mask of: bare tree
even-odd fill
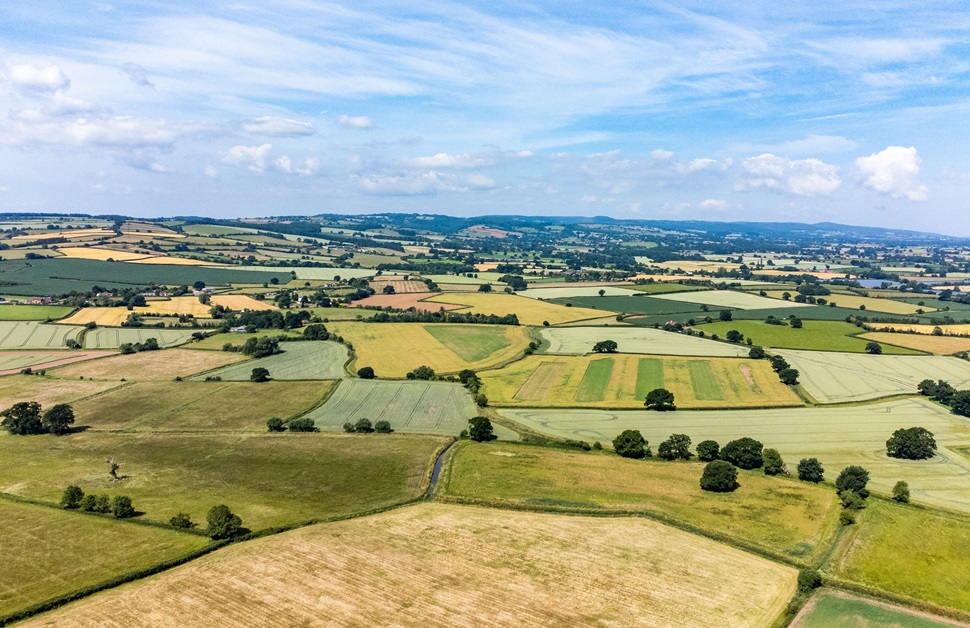
[[[121,479],[117,473],[118,469],[123,465],[118,462],[113,458],[110,458],[105,461],[110,465],[110,474],[114,481],[118,481]]]

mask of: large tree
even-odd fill
[[[469,420],[469,437],[473,440],[479,442],[485,442],[494,440],[498,437],[494,433],[491,422],[487,417],[477,416]]]
[[[935,398],[943,403],[948,403],[951,407],[951,413],[966,417],[970,417],[970,390],[965,390],[952,393],[946,401],[940,399],[939,387]]]
[[[823,481],[824,477],[824,468],[817,458],[807,458],[800,460],[797,466],[797,472],[799,480],[817,483]]]
[[[862,467],[853,465],[845,468],[841,471],[835,482],[838,492],[848,491],[852,491],[864,499],[868,497],[869,493],[866,488],[869,478],[868,472]]]
[[[609,339],[601,341],[595,343],[593,347],[593,351],[599,353],[616,353],[618,349],[618,345],[616,341],[610,340]]]
[[[45,432],[41,417],[41,405],[36,402],[19,402],[0,413],[3,418],[0,422],[0,426],[8,430],[10,434],[21,435],[41,434]]]
[[[674,394],[664,388],[658,388],[647,393],[644,406],[648,409],[652,409],[658,411],[676,410]]]
[[[691,438],[684,434],[673,434],[658,445],[658,457],[667,460],[674,460],[678,459],[689,460],[693,455],[690,450],[691,442]]]
[[[763,444],[757,440],[748,437],[744,437],[729,442],[721,449],[720,458],[742,469],[752,469],[761,468],[763,464]]]
[[[712,440],[705,440],[698,443],[696,448],[699,461],[708,462],[719,459],[720,447],[716,441]]]
[[[731,464],[722,460],[715,460],[707,464],[704,469],[700,482],[701,488],[706,491],[719,492],[733,492],[739,485],[737,481],[737,469]]]
[[[635,430],[623,430],[612,442],[615,451],[619,456],[637,459],[641,459],[651,455],[647,442],[639,431]]]
[[[208,525],[206,533],[211,538],[215,540],[228,539],[235,535],[240,529],[242,523],[240,517],[236,515],[225,505],[219,505],[210,509],[207,515],[207,521]]]
[[[48,409],[43,415],[42,420],[42,425],[45,430],[52,434],[59,435],[67,434],[70,430],[75,421],[75,416],[72,407],[68,404],[58,404]]]
[[[891,457],[912,460],[921,460],[933,457],[937,448],[933,433],[922,427],[898,428],[886,442],[887,455]]]

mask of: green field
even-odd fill
[[[713,400],[724,400],[724,394],[716,376],[709,362],[701,361],[693,361],[688,364],[691,383],[694,393],[695,398],[706,401]]]
[[[105,328],[101,327],[87,332],[84,339],[85,349],[116,349],[125,343],[142,343],[151,338],[155,338],[161,347],[166,348],[177,346],[185,343],[192,339],[192,334],[201,330],[188,328],[182,329],[136,328]]]
[[[154,564],[178,557],[200,548],[208,542],[207,538],[153,527],[135,525],[116,521],[111,518],[89,515],[4,500],[0,500],[0,535],[3,559],[0,569],[0,617],[84,587],[88,587],[128,572],[148,568]]]
[[[240,347],[250,338],[271,337],[298,335],[297,333],[281,330],[271,329],[273,330],[265,330],[253,333],[239,333],[235,332],[227,333],[219,333],[192,344],[191,348],[195,349],[210,350],[221,350],[224,345],[228,343]]]
[[[636,294],[626,287],[602,286],[580,286],[578,287],[564,287],[530,288],[520,293],[523,296],[536,299],[547,299],[585,297],[594,297],[599,298],[599,291],[602,290],[605,296],[631,296]]]
[[[345,346],[336,342],[322,341],[281,342],[282,353],[259,359],[231,365],[195,376],[193,380],[201,381],[208,377],[218,377],[227,381],[249,381],[253,369],[259,367],[267,368],[273,380],[296,380],[339,379],[345,376],[344,365],[349,358]]]
[[[637,353],[657,355],[705,356],[718,357],[747,357],[749,349],[745,346],[722,343],[680,333],[675,333],[644,327],[626,327],[579,326],[575,327],[542,327],[539,332],[549,345],[541,351],[551,354],[583,354],[590,353],[595,343],[604,340],[613,340],[617,342],[619,353]]]
[[[511,341],[507,336],[505,328],[500,326],[429,325],[424,328],[442,344],[463,359],[469,362],[474,362],[486,359],[493,354],[511,345]]]
[[[736,330],[743,334],[745,339],[751,338],[754,345],[777,348],[864,353],[868,340],[852,337],[856,334],[865,333],[864,329],[843,321],[829,321],[803,320],[803,328],[797,329],[789,326],[771,325],[761,321],[735,320],[728,322],[717,322],[695,326],[696,330],[703,331],[709,336],[716,334],[723,339],[729,330]],[[917,351],[883,344],[883,354],[918,355]]]
[[[943,628],[956,625],[954,622],[880,602],[850,595],[840,591],[822,590],[813,597],[792,624],[790,628],[829,628],[833,626],[851,626],[863,628]]]
[[[635,395],[637,399],[645,399],[648,393],[664,386],[664,363],[662,359],[646,358],[642,358],[638,360],[636,386]]]
[[[647,294],[662,294],[702,290],[707,290],[708,288],[701,286],[680,284],[676,282],[665,281],[649,284],[629,285],[625,288]]]
[[[0,321],[0,349],[66,349],[66,341],[70,339],[77,339],[83,327],[48,324],[26,321]]]
[[[771,309],[779,307],[787,307],[797,311],[803,308],[811,308],[809,304],[791,303],[786,303],[778,299],[772,299],[744,292],[724,290],[714,290],[712,291],[701,291],[681,292],[657,296],[656,299],[695,304],[705,304],[713,308],[723,309],[758,310]]]
[[[242,518],[245,526],[253,530],[369,510],[419,496],[424,489],[434,452],[446,442],[442,438],[408,435],[251,434],[109,433],[89,431],[65,437],[43,436],[28,437],[0,436],[0,491],[57,504],[65,487],[75,483],[87,492],[130,495],[135,506],[147,519],[165,522],[181,510],[204,525],[207,509],[223,502]],[[107,458],[121,462],[122,482],[113,482],[108,473]]]
[[[54,320],[65,317],[75,309],[68,306],[46,305],[28,305],[8,304],[6,305],[0,305],[0,320],[5,321],[28,321],[35,320],[40,321],[50,319]]]
[[[695,527],[714,537],[733,539],[808,562],[825,550],[837,527],[836,495],[832,489],[785,479],[765,477],[761,472],[741,472],[740,489],[727,495],[702,492],[698,484],[704,463],[644,462],[621,458],[612,454],[578,453],[518,445],[464,443],[451,459],[440,494],[537,506],[644,512]]]
[[[576,401],[584,402],[597,401],[602,401],[611,377],[614,365],[614,360],[610,358],[603,358],[589,362],[585,373],[575,395]]]

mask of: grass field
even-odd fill
[[[77,238],[108,236],[114,235],[114,231],[103,229],[72,229],[63,231],[49,230],[27,234],[14,236],[11,240],[20,241],[30,241],[39,239],[56,238],[79,239]]]
[[[970,442],[970,423],[925,400],[908,399],[864,406],[828,408],[803,408],[690,412],[609,411],[593,409],[500,409],[499,414],[529,428],[557,437],[599,440],[605,445],[624,429],[637,429],[655,446],[672,433],[685,433],[696,442],[712,438],[720,443],[746,436],[758,439],[766,446],[778,449],[792,470],[801,458],[817,457],[826,469],[826,478],[832,482],[841,469],[849,465],[861,465],[870,472],[872,490],[888,495],[893,485],[901,478],[909,483],[914,502],[970,511],[970,495],[966,488],[970,475],[970,461],[952,449]],[[921,426],[933,432],[940,449],[934,458],[922,462],[888,458],[885,453],[885,441],[897,428]]]
[[[340,321],[327,324],[328,330],[351,342],[357,355],[356,368],[372,366],[379,377],[401,378],[418,366],[427,365],[439,373],[457,372],[465,368],[480,369],[502,364],[518,357],[530,341],[526,328],[518,326],[480,325],[452,325],[405,323],[365,323]]]
[[[842,321],[803,320],[803,328],[798,329],[788,326],[772,325],[759,321],[736,320],[728,322],[718,322],[701,325],[694,328],[709,335],[717,334],[723,339],[729,330],[736,330],[743,334],[746,339],[750,337],[755,345],[778,348],[864,353],[867,340],[852,336],[865,331],[853,325]],[[883,347],[883,354],[917,354],[913,350],[887,345]]]
[[[73,403],[79,400],[119,387],[121,384],[114,382],[79,380],[57,380],[35,376],[18,374],[0,378],[0,398],[3,409],[21,401],[36,401],[44,406],[52,405],[60,403]]]
[[[0,321],[0,349],[66,349],[66,341],[70,339],[77,340],[82,327],[38,323],[30,321]]]
[[[250,338],[289,336],[302,335],[302,330],[290,331],[274,329],[270,329],[252,333],[239,333],[235,332],[225,333],[219,333],[197,342],[192,342],[191,349],[221,351],[223,346],[228,343],[241,347]]]
[[[161,347],[166,348],[177,346],[185,343],[192,339],[192,334],[201,330],[188,328],[179,329],[141,328],[99,328],[86,332],[84,342],[87,349],[116,349],[125,343],[142,343],[151,338],[155,338]]]
[[[48,376],[66,379],[76,379],[81,378],[98,380],[159,381],[167,381],[246,360],[245,356],[237,353],[201,351],[182,349],[171,349],[162,351],[152,351],[123,355],[111,353],[108,358],[89,361],[83,364],[75,364],[59,368],[48,372]]]
[[[683,334],[667,332],[651,328],[631,327],[616,328],[590,327],[551,327],[541,329],[540,334],[550,344],[543,352],[553,354],[583,354],[591,352],[594,344],[599,341],[611,339],[618,343],[618,350],[623,353],[638,353],[660,355],[704,356],[719,357],[747,357],[749,349],[745,346],[717,342]]]
[[[542,325],[544,321],[552,325],[571,321],[595,318],[603,315],[600,311],[578,307],[568,308],[562,305],[503,293],[487,293],[446,293],[431,297],[426,301],[431,302],[450,303],[468,306],[463,312],[500,315],[516,314],[521,325]]]
[[[618,287],[605,285],[603,286],[563,287],[541,288],[531,288],[518,294],[533,299],[547,299],[581,297],[598,297],[600,290],[604,291],[605,295],[616,296],[630,296],[632,287]]]
[[[87,492],[130,495],[135,506],[147,519],[164,522],[180,511],[190,514],[193,520],[205,524],[205,513],[213,506],[224,502],[243,519],[243,525],[252,530],[338,515],[346,515],[404,501],[422,494],[434,452],[446,441],[441,438],[411,435],[381,435],[271,434],[263,433],[246,435],[227,433],[151,433],[129,434],[88,431],[64,437],[42,436],[27,439],[0,434],[0,491],[56,504],[66,486],[76,484]],[[105,459],[114,458],[123,464],[119,473],[126,479],[112,482]]]
[[[934,309],[927,306],[921,307],[915,304],[888,299],[867,297],[838,293],[834,293],[824,297],[827,301],[836,303],[840,307],[859,310],[862,305],[866,311],[871,311],[903,315],[915,314],[918,308],[928,312]],[[781,299],[783,291],[769,291],[768,295],[776,299]],[[790,293],[794,295],[794,290]]]
[[[45,507],[0,500],[0,536],[2,540],[3,564],[0,568],[0,616],[7,614],[84,587],[91,586],[127,572],[147,568],[154,564],[186,554],[205,545],[207,538],[163,529],[121,523],[105,517],[91,516]]]
[[[918,382],[925,379],[946,380],[957,389],[964,389],[970,386],[970,362],[953,357],[852,354],[828,352],[781,350],[780,354],[800,373],[799,381],[816,400],[823,403],[832,403],[869,400],[899,394],[916,394]]]
[[[41,321],[49,319],[55,320],[65,317],[73,311],[73,308],[68,306],[48,305],[32,305],[6,304],[0,306],[0,321]]]
[[[36,371],[112,355],[114,353],[91,351],[92,352],[62,351],[40,352],[12,351],[14,352],[0,352],[0,375],[6,375],[20,372],[24,368],[29,367]]]
[[[645,512],[690,525],[714,535],[731,537],[808,563],[827,547],[837,528],[836,495],[832,489],[784,479],[767,477],[761,472],[741,472],[741,488],[733,493],[714,494],[701,491],[698,483],[704,463],[641,462],[608,454],[575,453],[536,447],[468,443],[462,445],[450,460],[446,481],[438,491],[443,494],[477,499],[506,501],[524,505],[542,505]]]
[[[789,628],[829,628],[833,626],[850,626],[862,628],[942,628],[965,625],[938,617],[836,591],[825,589],[815,594],[791,624]]]
[[[970,350],[970,337],[965,338],[950,336],[941,336],[880,332],[869,332],[859,336],[868,341],[875,341],[881,344],[891,344],[929,353],[941,355],[947,355]]]
[[[306,412],[319,402],[332,386],[333,382],[267,382],[258,384],[237,382],[145,381],[125,385],[104,394],[73,404],[78,425],[87,425],[96,430],[155,431],[184,431],[233,430],[265,432],[267,418],[276,416],[286,419]]]
[[[708,305],[720,309],[724,308],[754,310],[763,309],[770,309],[784,306],[793,308],[810,307],[810,304],[790,303],[781,302],[778,298],[773,299],[737,291],[716,290],[712,291],[696,291],[657,295],[653,298],[674,301]]]
[[[482,622],[491,626],[552,625],[636,625],[645,622],[667,626],[766,626],[780,614],[795,588],[795,571],[732,548],[642,519],[603,519],[502,511],[436,504],[420,504],[375,516],[306,528],[232,547],[123,589],[103,594],[28,622],[25,627],[64,622],[91,626],[109,616],[120,625],[145,624],[202,625],[198,610],[204,608],[206,625],[311,625],[323,618],[335,625],[464,625]]]
[[[791,389],[779,382],[767,361],[719,358],[680,358],[668,357],[646,358],[629,354],[614,354],[609,357],[594,354],[574,357],[543,355],[533,355],[500,369],[479,373],[491,404],[503,406],[641,408],[647,392],[663,386],[674,393],[677,407],[690,408],[789,406],[802,405],[801,401]],[[586,383],[591,361],[601,361]]]
[[[273,380],[304,380],[339,379],[345,376],[344,365],[349,358],[346,347],[336,342],[320,341],[302,341],[281,343],[282,353],[263,358],[230,365],[211,372],[198,375],[192,379],[203,380],[207,377],[219,377],[227,381],[249,381],[253,369],[259,367],[267,368]],[[213,355],[212,351],[191,351],[207,355]],[[224,355],[239,355],[232,352]]]
[[[970,573],[970,556],[966,551],[970,538],[970,518],[923,510],[887,502],[870,503],[853,535],[842,544],[843,553],[837,556],[837,562],[830,567],[840,577],[921,600],[970,612],[970,592],[965,574]]]

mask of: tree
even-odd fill
[[[719,444],[713,440],[704,440],[697,444],[696,448],[698,459],[703,462],[710,462],[719,458],[720,448]]]
[[[676,410],[674,394],[664,388],[659,388],[651,391],[646,395],[645,404],[646,409],[652,409],[658,411]]]
[[[764,359],[766,355],[764,349],[759,346],[753,346],[749,351],[749,358],[754,359]]]
[[[735,490],[740,486],[737,480],[737,469],[731,464],[722,460],[716,460],[708,463],[704,468],[700,482],[700,486],[704,491],[719,492],[731,492]]]
[[[612,340],[604,340],[595,343],[593,347],[593,351],[599,353],[616,353],[618,349],[618,343]]]
[[[87,494],[79,501],[78,506],[79,510],[86,512],[94,512],[96,503],[96,496],[92,494]]]
[[[347,421],[348,422],[343,423],[342,427],[346,433],[355,433],[355,428],[353,424],[351,422]]]
[[[95,497],[94,504],[94,511],[101,513],[107,513],[111,511],[111,504],[109,496],[106,494],[100,494]]]
[[[935,396],[937,389],[937,384],[931,379],[924,379],[917,385],[917,389],[920,395],[932,397]]]
[[[362,417],[355,422],[354,427],[356,433],[371,433],[375,431],[372,422],[367,418]]]
[[[27,435],[44,433],[41,417],[41,405],[35,401],[17,403],[0,413],[3,419],[0,423],[0,427],[6,428],[11,435]]]
[[[375,372],[373,368],[369,366],[361,367],[357,372],[357,376],[362,379],[373,379],[376,377]]]
[[[120,519],[133,517],[136,513],[131,498],[127,496],[120,495],[113,498],[111,505],[111,512],[115,517]]]
[[[796,317],[797,318],[790,318],[789,323],[792,328],[799,329],[803,327],[803,323],[802,320]]]
[[[598,291],[598,295],[601,297],[605,296],[606,292],[605,289],[601,289],[599,290]]]
[[[305,327],[303,335],[305,339],[312,340],[328,340],[330,337],[330,333],[323,324],[312,324]]]
[[[278,339],[264,336],[258,338],[252,337],[246,340],[241,350],[242,354],[257,358],[266,357],[281,352]]]
[[[922,427],[898,428],[886,442],[887,455],[891,457],[912,460],[921,460],[933,457],[937,448],[933,433]]]
[[[241,527],[242,523],[240,517],[232,513],[230,509],[225,505],[220,505],[212,508],[208,511],[207,520],[208,525],[206,534],[214,540],[228,539],[235,535]]]
[[[763,452],[764,471],[765,475],[788,475],[788,470],[779,452],[775,449],[771,448],[766,448]]]
[[[388,284],[383,288],[382,293],[384,294],[391,295],[395,294],[396,291],[393,285]]]
[[[788,385],[793,386],[798,384],[799,370],[792,368],[785,368],[778,372],[778,375],[781,383]]]
[[[659,444],[658,449],[658,457],[668,461],[678,459],[689,460],[693,455],[690,450],[691,440],[689,436],[682,434],[673,434],[667,439]]]
[[[374,424],[374,428],[377,433],[382,433],[387,434],[393,432],[393,430],[389,421],[385,419],[380,419]]]
[[[836,487],[839,492],[849,490],[853,491],[864,499],[869,495],[866,486],[869,480],[869,474],[865,469],[859,466],[848,466],[841,471],[835,482]]]
[[[75,421],[75,416],[72,407],[68,404],[57,404],[46,411],[42,418],[42,426],[45,431],[55,435],[63,435],[70,432],[70,427]]]
[[[304,433],[313,432],[318,432],[319,430],[316,426],[312,418],[306,417],[302,418],[293,419],[287,423],[287,428],[292,432],[300,432]]]
[[[733,317],[731,310],[720,310],[719,317],[720,321],[727,322],[732,321]]]
[[[641,459],[651,455],[648,442],[644,438],[640,432],[636,430],[623,430],[613,441],[613,446],[615,451],[619,456],[628,458]]]
[[[194,290],[199,291],[203,290],[206,286],[205,282],[201,281],[197,281],[192,284],[194,285],[193,286]]]
[[[477,416],[469,420],[469,437],[476,442],[488,442],[496,439],[491,422],[487,417]]]
[[[947,382],[943,380],[939,380],[932,396],[933,400],[937,401],[937,402],[952,406],[954,402],[954,398],[959,392]]]
[[[735,330],[729,330],[726,335],[727,342],[735,343],[739,343],[743,341],[744,337],[739,331]]]
[[[487,283],[483,283],[485,284],[480,284],[478,288],[478,292],[487,293],[493,292],[492,291],[492,286]]]
[[[848,510],[863,510],[866,506],[865,499],[853,490],[844,490],[838,494],[844,508]]]
[[[277,417],[273,417],[267,420],[267,427],[269,432],[284,432],[287,428],[281,418]]]
[[[60,506],[65,509],[77,509],[79,506],[81,501],[84,497],[84,494],[81,488],[75,485],[71,485],[66,488],[62,496]]]
[[[407,379],[412,380],[431,380],[435,378],[435,371],[430,367],[422,365],[416,368],[406,374]]]
[[[118,470],[122,465],[121,463],[116,461],[114,458],[106,459],[106,461],[109,465],[110,468],[109,473],[115,483],[121,479],[117,474]]]
[[[910,491],[907,482],[901,480],[895,484],[892,490],[892,495],[894,500],[900,503],[910,503]]]
[[[257,367],[252,370],[250,378],[252,382],[260,383],[268,381],[270,378],[268,369],[261,367]]]
[[[954,393],[949,400],[949,404],[951,407],[951,412],[954,414],[966,417],[970,417],[970,391],[959,391]]]
[[[876,355],[882,353],[882,348],[880,344],[873,341],[871,341],[866,344],[865,349],[867,353]]]
[[[196,526],[192,521],[190,517],[187,513],[181,513],[181,512],[170,519],[169,523],[176,529],[190,529]]]
[[[817,483],[823,481],[824,477],[824,469],[820,462],[817,458],[809,458],[800,460],[797,466],[797,472],[799,480]]]
[[[784,369],[790,368],[790,366],[783,356],[778,355],[774,355],[769,358],[772,368],[775,372],[779,372]]]
[[[742,469],[750,470],[763,467],[763,444],[757,440],[747,437],[743,437],[729,442],[721,449],[720,455],[721,459],[730,463]]]
[[[800,570],[797,580],[797,588],[800,593],[808,593],[822,586],[822,580],[821,576],[817,570],[807,568]]]

